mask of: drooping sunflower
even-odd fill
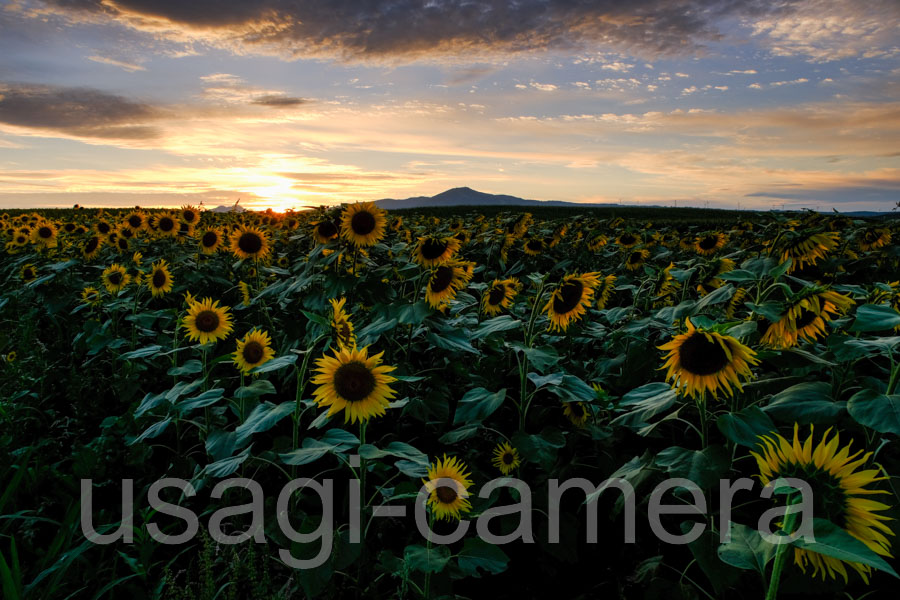
[[[231,315],[227,306],[219,306],[219,302],[207,297],[200,301],[195,300],[189,303],[188,313],[184,318],[182,327],[187,330],[187,336],[189,340],[204,344],[226,338],[232,330]]]
[[[532,256],[536,256],[542,254],[545,250],[547,246],[543,239],[533,237],[524,242],[523,249],[526,254]]]
[[[178,235],[180,227],[178,217],[171,212],[167,211],[157,214],[153,220],[153,227],[160,236],[167,237],[174,237]]]
[[[502,475],[508,475],[514,471],[520,464],[520,458],[517,449],[510,445],[509,441],[506,441],[497,445],[493,451],[493,455],[492,464],[501,471]]]
[[[139,267],[143,264],[142,263],[143,256],[141,252],[135,252],[132,256],[132,260],[135,266]]]
[[[387,374],[397,367],[380,364],[383,353],[368,357],[368,346],[358,349],[340,349],[334,351],[334,357],[324,356],[316,361],[318,374],[311,381],[318,386],[313,395],[320,407],[329,407],[328,416],[344,410],[345,422],[364,422],[375,416],[383,416],[391,398],[397,393],[388,385],[397,379]]]
[[[260,228],[248,226],[241,226],[232,233],[230,240],[231,250],[238,258],[245,259],[255,259],[260,260],[264,259],[268,256],[270,248],[268,235]]]
[[[427,237],[420,237],[415,250],[414,261],[419,264],[425,267],[431,267],[440,265],[450,260],[460,247],[460,241],[454,237],[442,237],[429,236]]]
[[[485,314],[490,315],[497,315],[501,313],[503,309],[508,309],[511,305],[513,300],[518,292],[519,284],[515,278],[501,280],[494,280],[492,284],[485,290],[482,300],[482,309]]]
[[[271,339],[268,332],[254,328],[250,331],[241,339],[237,341],[237,346],[236,350],[233,354],[233,362],[244,374],[248,374],[253,369],[271,360],[274,356],[274,351],[271,346]]]
[[[105,269],[102,273],[102,282],[106,290],[111,294],[117,294],[125,288],[130,282],[131,278],[124,266],[114,263]]]
[[[589,403],[583,402],[565,402],[563,405],[563,414],[569,419],[571,423],[580,428],[584,428],[586,424],[593,414]]]
[[[803,291],[790,300],[786,310],[779,320],[770,324],[761,340],[764,345],[779,349],[795,347],[801,339],[813,342],[826,334],[826,324],[835,317],[846,312],[855,302],[850,298],[835,291],[813,287]]]
[[[727,236],[720,232],[713,232],[697,237],[694,243],[694,250],[699,254],[703,256],[711,256],[719,250],[724,247],[727,241]]]
[[[892,238],[891,232],[886,228],[869,227],[863,231],[859,238],[858,243],[860,250],[866,252],[881,248],[889,244]]]
[[[696,399],[704,400],[708,391],[717,399],[719,391],[729,396],[733,395],[732,385],[742,391],[741,380],[746,381],[753,377],[751,366],[759,363],[755,352],[733,337],[696,328],[688,317],[685,321],[688,330],[658,348],[669,352],[661,369],[668,369],[666,379],[680,395],[688,395]]]
[[[874,454],[859,449],[851,455],[851,442],[840,448],[838,432],[829,440],[830,427],[816,445],[811,424],[809,436],[801,443],[799,439],[799,425],[795,423],[792,443],[776,432],[760,436],[759,451],[750,453],[756,460],[760,471],[759,478],[764,485],[779,478],[790,477],[805,481],[812,489],[813,515],[830,520],[879,555],[891,558],[891,544],[886,535],[893,535],[892,529],[883,522],[893,519],[878,512],[891,509],[888,505],[869,498],[876,494],[890,494],[886,491],[865,487],[871,484],[889,479],[877,468],[860,470]],[[870,566],[817,553],[807,549],[794,547],[794,562],[805,574],[807,565],[813,568],[812,576],[830,577],[835,580],[839,573],[848,582],[847,566],[857,572],[867,584],[872,570]]]
[[[242,301],[243,306],[248,306],[252,303],[251,295],[251,291],[249,286],[245,281],[241,281],[237,284],[241,293]]]
[[[95,288],[91,286],[88,286],[82,289],[81,298],[82,302],[90,306],[95,306],[101,304],[101,299],[100,292]]]
[[[543,312],[547,313],[550,323],[548,329],[552,331],[559,330],[565,331],[571,323],[580,319],[591,304],[595,289],[599,283],[599,272],[593,272],[580,274],[567,274],[551,293],[550,298],[543,308]]]
[[[373,202],[366,202],[352,204],[346,207],[341,215],[341,235],[348,241],[358,247],[365,247],[372,246],[379,242],[384,236],[386,224],[386,211],[378,207]]]
[[[607,236],[602,234],[598,234],[591,238],[588,243],[588,247],[591,251],[595,252],[602,248],[608,244],[608,240]]]
[[[351,350],[356,348],[356,336],[354,331],[354,327],[350,319],[350,315],[344,309],[347,300],[344,296],[339,299],[330,299],[329,301],[332,307],[332,313],[331,324],[335,339],[338,348]]]
[[[223,235],[221,230],[216,227],[207,227],[202,231],[198,241],[199,247],[202,253],[208,255],[215,254],[220,248],[223,242]]]
[[[734,294],[727,304],[725,314],[727,319],[733,319],[737,310],[743,307],[748,292],[743,288],[737,288]]]
[[[153,297],[159,297],[171,291],[173,287],[173,281],[166,260],[162,259],[151,265],[151,269],[146,281],[147,285],[150,290]]]
[[[103,243],[102,238],[98,236],[91,236],[82,247],[82,254],[85,260],[91,260],[97,256]]]
[[[458,291],[466,286],[472,277],[466,263],[459,261],[451,260],[433,270],[426,286],[426,300],[431,307],[437,309],[446,304],[455,297]]]
[[[788,240],[781,251],[780,258],[781,262],[785,262],[789,258],[793,259],[787,273],[802,269],[805,265],[814,266],[819,259],[824,257],[827,253],[836,248],[839,242],[839,234],[835,232],[821,232],[819,233],[809,233],[793,234],[785,239]]]
[[[599,283],[595,291],[595,296],[597,300],[596,307],[599,311],[605,309],[614,290],[617,279],[616,275],[609,275],[599,279]]]
[[[469,478],[471,474],[466,472],[467,467],[464,463],[455,457],[448,458],[445,453],[442,459],[431,465],[427,473],[428,479],[422,480],[429,495],[427,502],[437,520],[460,520],[462,512],[470,512],[471,504],[468,499],[469,494],[467,490],[473,484]]]
[[[641,239],[640,237],[629,232],[625,232],[616,238],[616,243],[624,249],[629,249],[641,243]]]
[[[340,231],[339,226],[333,221],[329,219],[324,219],[324,220],[314,223],[313,236],[318,244],[326,244],[333,240],[338,238]]]
[[[641,268],[651,253],[645,249],[641,249],[639,250],[635,250],[629,253],[625,261],[626,268],[630,271],[635,271]]]
[[[735,270],[735,262],[728,258],[722,258],[716,259],[710,262],[704,279],[699,282],[696,288],[700,295],[704,296],[716,289],[722,286],[725,282],[718,275]]]
[[[21,280],[25,283],[29,283],[37,278],[37,270],[34,265],[29,263],[22,266],[19,272]]]

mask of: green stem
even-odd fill
[[[299,448],[299,431],[303,393],[305,386],[305,380],[310,358],[315,348],[319,342],[326,338],[330,334],[323,334],[316,338],[311,345],[307,349],[302,362],[301,367],[297,372],[297,377],[295,399],[295,408],[293,416],[293,449]],[[292,477],[296,477],[296,465],[292,465]]]
[[[886,391],[886,395],[892,395],[900,379],[900,362],[894,361],[892,354],[891,357],[891,373],[889,381],[887,387]]]
[[[432,546],[432,533],[434,521],[434,514],[432,511],[429,515],[429,531],[427,539],[427,551],[426,555],[430,558],[430,553]],[[424,592],[423,597],[424,595],[425,600],[430,600],[430,588],[431,572],[429,571],[425,573]]]
[[[701,425],[701,438],[702,448],[705,449],[708,443],[708,416],[706,408],[706,402],[702,399],[698,399],[696,402],[700,417]]]
[[[776,599],[781,576],[788,555],[789,543],[782,543],[777,546],[774,561],[772,574],[769,581],[769,586],[764,600],[774,600]],[[794,525],[798,513],[791,510],[795,502],[795,498],[800,498],[800,494],[795,494],[788,499],[787,504],[787,510],[781,530],[784,534],[789,535],[793,532]]]

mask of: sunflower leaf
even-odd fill
[[[515,320],[509,315],[502,315],[482,322],[472,335],[472,339],[479,339],[495,333],[519,328],[522,321]]]
[[[252,374],[259,374],[279,370],[292,365],[296,363],[298,358],[297,354],[289,354],[274,358],[261,365],[256,367],[249,372]]]
[[[900,312],[887,305],[879,305],[868,304],[858,307],[856,313],[856,319],[850,328],[851,331],[862,332],[868,332],[888,330],[900,325]]]
[[[275,426],[280,420],[293,412],[297,404],[292,401],[287,401],[277,405],[269,402],[265,402],[255,407],[247,419],[235,429],[237,447],[241,447],[254,433],[264,432]]]
[[[152,345],[121,354],[119,358],[123,360],[131,360],[137,358],[141,358],[157,354],[163,347],[159,345]]]
[[[768,563],[774,557],[776,546],[765,541],[757,530],[739,523],[729,522],[729,533],[730,541],[719,545],[717,553],[720,559],[727,564],[745,570],[755,570],[764,575]]]
[[[759,441],[759,437],[777,429],[770,417],[757,406],[752,406],[736,413],[725,413],[717,419],[717,427],[727,439],[737,444],[754,449]]]
[[[459,568],[468,575],[475,578],[480,577],[479,568],[483,569],[489,574],[497,574],[506,570],[510,558],[497,546],[486,542],[480,538],[471,538],[466,540],[462,549],[457,556]]]
[[[791,543],[796,547],[844,561],[862,563],[900,578],[894,569],[882,558],[859,540],[852,536],[843,529],[827,520],[815,518],[813,528],[815,541],[808,540],[802,536]]]
[[[224,395],[225,390],[222,388],[216,388],[205,391],[194,397],[182,401],[176,404],[176,410],[183,416],[198,408],[208,407],[219,401]]]
[[[271,381],[263,379],[259,379],[247,386],[241,387],[236,390],[234,396],[237,399],[254,398],[262,395],[276,393],[276,390]]]
[[[427,573],[439,573],[444,569],[451,557],[450,549],[443,545],[435,546],[429,549],[420,545],[410,545],[405,548],[404,553],[404,559],[410,569],[417,570]]]
[[[796,422],[801,424],[818,423],[831,423],[838,419],[845,409],[845,402],[836,402],[831,399],[831,384],[824,382],[805,382],[790,387],[775,395],[763,410],[777,420],[790,423]]]
[[[483,388],[475,388],[467,392],[458,403],[454,417],[454,424],[476,422],[481,422],[498,409],[502,404],[506,395],[506,388],[502,389],[495,393]]]
[[[892,433],[900,436],[900,395],[891,395],[881,394],[872,390],[865,389],[853,395],[847,403],[847,409],[852,418],[862,425],[880,433]]]

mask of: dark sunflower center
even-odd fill
[[[450,286],[453,280],[453,271],[451,267],[446,266],[442,266],[437,269],[430,282],[431,292],[438,293],[444,291]]]
[[[338,230],[334,223],[330,221],[324,221],[326,222],[319,223],[317,227],[318,233],[323,238],[329,239],[338,234]]]
[[[582,294],[584,287],[580,281],[576,280],[572,280],[563,284],[553,303],[553,310],[558,314],[565,314],[575,309],[579,304],[582,298]]]
[[[635,242],[636,240],[634,236],[630,234],[625,234],[620,237],[620,242],[624,245],[629,245]]]
[[[34,278],[34,271],[30,268],[26,268],[23,273],[25,279],[30,279]]]
[[[706,236],[698,244],[701,249],[706,250],[710,250],[715,248],[718,242],[717,236]]]
[[[806,482],[812,490],[813,514],[819,516],[816,518],[825,518],[842,528],[847,528],[847,508],[846,503],[847,499],[839,480],[829,473],[821,471],[813,465],[804,465],[790,464],[783,467],[777,475],[781,477],[795,478]]]
[[[241,235],[238,241],[238,247],[244,252],[248,254],[257,254],[262,248],[263,242],[261,237],[257,234],[252,232],[246,232]]]
[[[85,251],[89,253],[94,251],[98,247],[99,243],[99,238],[91,238],[88,242],[85,247]]]
[[[542,249],[543,243],[541,240],[529,240],[526,244],[527,248],[532,251],[539,251]]]
[[[154,273],[152,277],[152,283],[155,288],[161,288],[165,285],[167,281],[167,277],[165,272],[158,268]]]
[[[634,252],[629,255],[628,263],[633,264],[637,264],[642,262],[643,260],[642,254],[639,252]]]
[[[114,271],[108,274],[108,281],[113,285],[119,285],[122,280],[122,276],[121,272]]]
[[[682,367],[689,373],[697,375],[708,375],[717,373],[728,364],[728,357],[719,344],[708,340],[705,334],[695,332],[679,347],[679,356]]]
[[[53,233],[51,228],[45,226],[40,228],[39,227],[38,233],[41,238],[47,239],[52,237],[52,233]]]
[[[436,488],[436,494],[439,501],[444,504],[451,504],[457,499],[458,495],[456,491],[453,487],[446,485]]]
[[[100,222],[99,224],[98,222],[97,228],[98,232],[102,234],[106,234],[110,232],[111,228],[109,224],[104,222]]]
[[[374,375],[364,363],[354,361],[343,365],[336,370],[334,377],[334,385],[337,392],[342,398],[350,402],[355,402],[360,401],[366,398],[374,391],[377,382]]]
[[[814,322],[819,315],[814,312],[804,308],[802,308],[799,316],[796,321],[796,329],[800,330]]]
[[[244,345],[243,350],[243,357],[246,362],[250,364],[256,364],[263,358],[264,352],[264,346],[255,340]]]
[[[189,210],[187,210],[182,213],[182,216],[183,220],[189,223],[193,222],[196,216],[194,212]]]
[[[117,241],[118,247],[123,250],[125,250],[129,248],[127,239],[123,238],[119,238]]]
[[[199,331],[207,333],[215,331],[218,327],[221,320],[216,312],[211,310],[204,310],[197,314],[195,318],[195,325]]]
[[[168,232],[173,230],[175,226],[174,222],[171,218],[167,217],[162,217],[158,223],[158,227],[161,231]]]
[[[70,233],[75,230],[75,225],[72,223],[68,223],[64,225],[64,229],[65,231]]]
[[[142,218],[137,215],[133,215],[128,218],[128,223],[131,227],[136,228],[140,227],[142,223]]]
[[[216,232],[211,231],[204,233],[201,239],[203,246],[209,248],[215,246],[218,240],[218,236]]]
[[[501,459],[504,464],[509,465],[513,463],[514,461],[514,457],[511,453],[507,452],[503,454],[502,459]]]
[[[126,228],[121,230],[121,235],[126,238],[130,238],[134,236],[134,232],[131,230]]]
[[[488,303],[491,305],[496,306],[501,304],[505,297],[505,287],[501,285],[497,285],[491,289],[488,298]]]
[[[866,232],[864,236],[865,240],[870,243],[875,242],[879,237],[878,233],[875,231],[866,231]]]
[[[421,252],[423,257],[428,260],[433,260],[438,258],[443,255],[447,248],[447,244],[440,240],[429,238],[424,241],[421,248]]]
[[[354,233],[358,235],[366,235],[370,233],[375,229],[376,223],[374,215],[367,211],[362,211],[355,213],[351,219],[351,227]]]

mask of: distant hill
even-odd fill
[[[404,199],[382,199],[375,202],[379,207],[391,210],[410,208],[462,206],[515,206],[606,207],[623,206],[615,203],[603,204],[592,203],[594,204],[559,201],[542,201],[526,199],[508,195],[480,192],[467,187],[459,187],[445,191],[433,196],[420,196]]]

